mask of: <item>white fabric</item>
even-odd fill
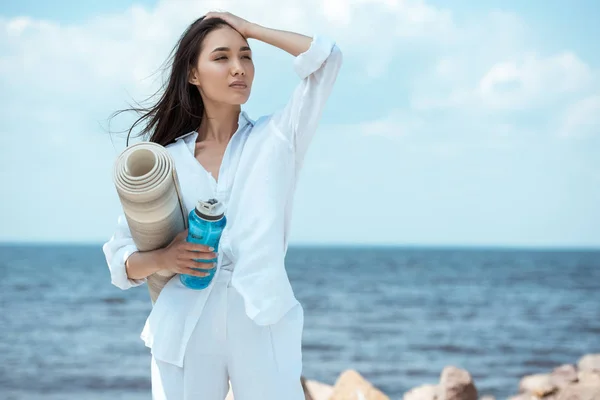
[[[217,183],[207,178],[207,173],[194,157],[194,148],[197,132],[193,131],[181,136],[173,143],[166,146],[173,158],[180,181],[183,199],[188,212],[194,207],[198,199],[214,196],[226,204],[227,225],[220,240],[216,275],[209,286],[200,292],[178,286],[178,277],[174,277],[165,285],[146,322],[141,336],[156,359],[182,367],[188,341],[201,315],[209,295],[225,264],[232,263],[233,269],[231,284],[243,298],[246,315],[258,325],[276,324],[286,313],[299,304],[293,293],[285,268],[284,259],[287,250],[294,194],[298,177],[307,149],[314,135],[326,101],[330,94],[342,62],[342,53],[332,40],[323,36],[314,36],[310,48],[294,58],[294,68],[301,80],[287,103],[281,110],[252,122],[244,112],[240,113],[238,129],[231,138],[224,155]],[[120,217],[117,232],[103,247],[114,285],[124,289],[143,284],[146,280],[132,280],[127,277],[124,264],[133,249],[126,223]]]
[[[305,400],[300,378],[302,371],[301,339],[304,321],[304,313],[300,304],[293,308],[274,325],[263,326],[257,325],[245,315],[243,298],[230,284],[231,271],[222,271],[209,296],[204,310],[190,338],[182,368],[152,357],[151,363],[152,385],[152,400],[224,400],[229,389],[229,379],[235,400]]]

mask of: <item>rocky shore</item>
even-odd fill
[[[587,354],[580,358],[577,364],[566,364],[557,367],[547,373],[524,376],[515,390],[515,395],[508,398],[508,400],[600,400],[600,354]],[[402,400],[497,400],[492,396],[478,392],[476,385],[468,371],[454,366],[447,366],[442,370],[439,382],[434,384],[426,384],[413,388],[404,394]],[[315,380],[301,379],[305,394],[305,400],[391,400],[388,396],[365,379],[356,370],[346,370],[339,375],[334,386],[329,385]],[[231,388],[225,400],[234,400]]]
[[[584,356],[575,364],[565,364],[543,374],[537,374],[523,377],[510,400],[600,400],[600,354],[590,354]],[[413,388],[405,393],[402,400],[497,400],[485,393],[479,393],[469,371],[453,366],[447,366],[442,370],[439,382],[431,384],[426,384]],[[366,380],[357,371],[347,370],[340,374],[334,386],[313,380],[302,379],[306,400],[389,400],[389,397]]]

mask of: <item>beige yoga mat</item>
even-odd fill
[[[158,249],[168,245],[177,234],[187,228],[187,214],[184,207],[176,171],[172,158],[166,149],[161,145],[151,142],[140,142],[126,148],[119,156],[115,162],[113,179],[136,247],[141,251],[148,251]],[[147,283],[153,305],[165,284],[175,275],[166,271],[160,271],[148,277]]]

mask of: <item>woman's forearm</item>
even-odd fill
[[[162,269],[163,262],[162,261],[162,249],[152,250],[154,251],[136,252],[130,255],[125,263],[127,276],[131,279],[143,279]]]
[[[306,52],[309,48],[312,41],[311,37],[292,32],[267,28],[257,24],[253,23],[247,31],[246,34],[247,37],[261,41],[279,48],[289,53],[295,57],[302,53]]]

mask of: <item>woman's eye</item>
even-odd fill
[[[215,61],[221,60],[223,59],[227,59],[227,57],[225,56],[221,56],[223,57],[216,58]],[[251,60],[253,59],[249,56],[243,56],[243,58],[247,58],[247,59]]]

